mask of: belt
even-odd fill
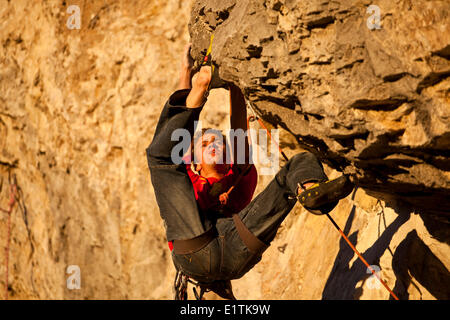
[[[191,239],[181,240],[173,240],[173,250],[175,254],[191,254],[196,252],[202,249],[217,237],[217,231],[215,227],[212,228],[200,235],[196,237]]]
[[[176,254],[191,254],[196,252],[202,249],[206,246],[213,240],[216,238],[218,234],[216,228],[212,227],[207,231],[200,235],[196,237],[191,239],[181,240],[173,240],[173,252]],[[245,225],[242,221],[238,214],[233,214],[232,217],[238,233],[241,239],[247,247],[251,253],[255,254],[260,255],[269,247],[254,235]]]

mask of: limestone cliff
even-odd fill
[[[250,1],[196,1],[191,17],[190,28],[197,58],[209,42],[209,35],[214,33],[213,55],[222,79],[239,85],[267,120],[290,131],[300,144],[314,152],[334,168],[353,174],[361,187],[387,199],[393,197],[400,198],[427,212],[446,214],[450,213],[450,166],[450,109],[449,105],[450,47],[449,1],[376,1],[380,17],[379,29],[367,27],[372,15],[366,11],[371,1],[300,1],[280,0]]]
[[[8,209],[10,182],[18,181],[17,201],[10,216],[0,211],[0,297],[4,298],[8,228],[10,224],[8,294],[11,299],[170,299],[174,272],[151,184],[145,154],[165,99],[176,89],[182,47],[189,41],[193,41],[193,54],[198,62],[209,43],[210,33],[214,32],[213,56],[221,78],[239,86],[265,119],[280,129],[281,145],[289,156],[305,148],[321,157],[331,178],[343,172],[352,173],[360,186],[331,213],[369,263],[381,267],[381,275],[401,299],[448,299],[450,295],[449,160],[450,129],[449,83],[449,1],[377,1],[381,14],[381,29],[369,30],[366,25],[368,1],[226,1],[79,1],[81,29],[68,29],[68,20],[75,13],[66,11],[76,1],[1,1],[0,7],[0,208]],[[389,294],[377,285],[325,217],[310,215],[296,205],[260,263],[244,277],[232,282],[238,299],[389,299]],[[205,125],[227,127],[228,93],[223,89],[213,90],[201,118]],[[81,289],[68,290],[66,269],[76,264],[81,270]],[[260,176],[259,193],[272,177]]]

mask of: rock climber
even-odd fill
[[[201,288],[207,288],[228,299],[234,299],[230,280],[240,278],[256,265],[275,236],[282,222],[298,200],[307,210],[318,214],[331,211],[339,201],[351,192],[353,185],[345,174],[335,180],[328,180],[321,163],[312,153],[304,152],[293,156],[277,173],[267,187],[252,200],[257,182],[257,172],[255,166],[249,162],[249,152],[245,152],[244,161],[237,161],[237,154],[228,145],[224,134],[220,130],[206,128],[196,132],[194,126],[206,102],[212,75],[211,66],[203,66],[195,73],[188,45],[184,51],[178,90],[172,93],[162,110],[152,141],[146,150],[152,185],[164,224],[173,262],[178,272],[197,281]],[[247,130],[245,100],[239,88],[229,83],[231,110],[234,117],[231,122],[231,128]],[[172,136],[176,129],[186,129],[192,139],[191,152],[184,156],[181,164],[173,159],[173,149],[179,142]],[[247,135],[244,144],[248,146]],[[231,159],[230,164],[223,159]]]

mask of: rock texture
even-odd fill
[[[190,31],[194,44],[194,52],[198,61],[208,46],[210,34],[214,34],[213,57],[222,80],[233,82],[241,88],[267,121],[284,128],[295,135],[301,145],[313,152],[335,169],[352,174],[360,185],[372,194],[385,199],[400,198],[425,212],[448,215],[450,211],[450,106],[449,101],[450,79],[450,6],[447,0],[394,1],[382,0],[375,2],[380,10],[380,29],[368,29],[372,14],[366,11],[372,1],[344,1],[244,0],[195,1],[190,23]]]
[[[0,2],[0,208],[8,209],[10,182],[16,179],[19,191],[11,219],[8,289],[9,299],[171,299],[174,272],[151,184],[145,154],[164,101],[176,88],[181,52],[189,39],[188,20],[196,58],[207,47],[211,30],[216,34],[213,52],[222,79],[238,84],[266,119],[279,127],[281,144],[289,157],[307,147],[329,162],[326,171],[331,178],[340,174],[334,168],[354,173],[361,186],[331,213],[369,263],[380,266],[382,276],[401,299],[449,299],[450,230],[445,208],[448,203],[448,43],[448,10],[445,1],[380,1],[382,29],[371,31],[364,27],[366,2],[262,1],[223,1],[194,2],[177,0],[162,1],[106,1],[80,2],[81,28],[70,30],[67,25],[69,1],[33,1],[17,0]],[[388,293],[375,282],[324,217],[312,216],[296,205],[260,263],[244,277],[232,282],[238,299],[389,299]],[[228,92],[222,89],[213,90],[201,118],[205,125],[225,128],[228,124]],[[8,215],[0,210],[0,298],[4,297]],[[80,266],[81,289],[67,289],[67,266]],[[259,193],[272,177],[259,176]],[[422,210],[430,199],[440,205],[429,207],[434,214]],[[404,195],[413,203],[412,208],[399,201]],[[382,201],[366,193],[383,196]],[[383,201],[395,190],[395,196]]]
[[[12,216],[12,237],[9,268],[10,298],[35,299],[99,299],[168,298],[173,274],[163,226],[151,188],[145,150],[149,143],[161,109],[169,94],[176,89],[180,57],[184,46],[188,42],[187,23],[191,5],[185,1],[150,2],[108,1],[80,2],[81,26],[80,30],[67,28],[69,1],[2,1],[0,5],[0,147],[0,163],[3,185],[0,196],[0,207],[6,209],[9,197],[8,171],[16,175],[26,210],[15,209]],[[0,283],[2,299],[5,273],[3,248],[6,242],[6,215],[0,211],[0,237],[1,249]],[[79,265],[81,272],[81,290],[68,290],[66,268],[70,265]]]

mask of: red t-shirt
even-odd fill
[[[193,185],[196,199],[199,205],[200,210],[204,211],[210,209],[217,209],[222,208],[234,213],[238,212],[245,208],[250,202],[253,196],[257,182],[257,172],[255,166],[251,165],[248,172],[241,178],[239,182],[230,193],[227,204],[222,206],[218,200],[220,195],[228,191],[238,179],[240,173],[232,163],[229,170],[221,179],[213,178],[215,177],[206,178],[192,171],[190,165],[186,165],[188,174]]]
[[[190,164],[186,164],[186,168],[190,179],[193,185],[196,199],[201,211],[218,209],[222,208],[230,212],[237,213],[246,207],[251,202],[257,183],[257,172],[255,166],[252,164],[246,174],[241,178],[239,182],[230,193],[228,199],[227,204],[221,205],[219,201],[219,196],[229,190],[237,180],[240,173],[236,166],[231,165],[229,170],[221,180],[213,177],[207,178],[197,174],[192,170]],[[170,250],[174,249],[170,241],[169,246]]]

